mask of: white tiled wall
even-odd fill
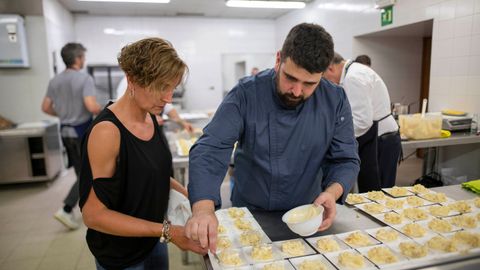
[[[432,41],[432,51],[430,89],[430,100],[429,111],[436,111],[446,108],[455,108],[472,112],[480,112],[480,0],[400,0],[394,7],[393,24],[385,27],[380,27],[380,13],[367,10],[354,12],[348,11],[340,11],[328,12],[317,7],[328,2],[333,2],[337,5],[346,4],[359,7],[363,5],[373,5],[371,0],[358,0],[354,1],[344,0],[331,1],[327,0],[317,0],[308,5],[306,9],[288,13],[276,20],[276,43],[279,47],[290,27],[296,24],[305,21],[318,23],[324,26],[333,36],[336,49],[343,53],[345,57],[353,57],[353,36],[379,31],[430,19],[434,19]],[[390,71],[395,72],[395,68],[393,64]]]
[[[165,38],[171,42],[188,65],[190,71],[185,95],[187,108],[192,110],[199,109],[215,109],[221,101],[223,92],[222,81],[222,55],[237,53],[253,54],[260,53],[274,53],[276,49],[274,43],[275,23],[271,20],[249,20],[193,18],[185,17],[181,18],[129,17],[102,17],[79,15],[75,17],[76,38],[87,46],[87,63],[101,63],[116,64],[116,57],[121,48],[126,44],[148,36],[157,36]],[[107,28],[115,29],[116,35],[104,34]]]

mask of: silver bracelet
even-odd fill
[[[170,221],[169,221],[165,219],[163,222],[163,226],[162,231],[160,238],[160,242],[162,243],[166,243],[170,242],[171,238],[170,229]]]

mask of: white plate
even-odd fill
[[[250,231],[251,230],[254,230],[263,231],[261,227],[256,220],[252,217],[245,217],[240,219],[241,221],[242,222],[249,223],[251,227]],[[247,230],[243,230],[237,227],[237,226],[234,221],[231,222],[233,230],[237,233],[242,233],[246,231],[248,231],[248,228]]]
[[[312,249],[303,239],[299,238],[295,239],[293,239],[282,241],[277,241],[272,243],[278,248],[278,249],[281,253],[283,258],[291,258],[296,257],[309,255],[314,254],[316,254],[315,250]],[[285,242],[293,241],[297,241],[297,240],[301,241],[301,242],[304,247],[304,254],[300,255],[293,255],[286,253],[282,251],[282,244]]]
[[[425,214],[427,215],[426,219],[420,220],[416,220],[410,219],[404,215],[404,219],[408,221],[409,222],[415,222],[428,221],[434,218],[434,216],[430,215],[426,209],[418,207],[414,209],[420,209],[427,213]],[[392,210],[395,212],[399,214],[403,214],[404,213],[402,212],[408,208],[405,208],[401,210]]]
[[[460,214],[468,214],[473,213],[477,211],[478,211],[478,207],[477,209],[475,205],[474,206],[473,200],[461,200],[459,201],[443,203],[440,203],[445,206],[449,206],[455,203],[462,202],[462,201],[466,203],[471,207],[469,212],[465,212],[463,213],[456,210],[452,210],[451,212],[454,212]]]
[[[246,247],[245,247],[242,249],[248,262],[252,264],[268,262],[270,262],[284,259],[280,251],[277,247],[272,244],[264,244],[271,247],[272,249],[272,257],[271,259],[261,260],[257,260],[252,257],[253,246],[252,248],[252,246]]]
[[[184,153],[181,147],[180,140],[181,139],[176,139],[175,142],[177,153],[180,156],[188,156],[189,154],[189,152],[188,152]],[[194,143],[197,139],[196,137],[194,141],[191,139],[184,139],[187,147],[188,149],[188,151],[190,150]]]
[[[287,270],[295,270],[295,269],[291,263],[287,260],[279,260],[277,261],[265,263],[261,263],[253,265],[253,269],[258,270],[263,270],[263,268],[267,265],[271,264],[278,265],[283,265],[284,269]]]
[[[402,188],[406,188],[407,192],[407,194],[405,195],[398,196],[397,194],[397,196],[391,193],[391,192],[393,188],[382,188],[382,190],[391,196],[395,198],[399,198],[403,197],[412,196],[414,195],[414,193],[410,192],[408,188],[406,187],[399,187]]]
[[[455,200],[451,198],[447,197],[446,196],[446,201],[444,202],[437,202],[428,200],[426,197],[427,194],[436,193],[440,193],[438,192],[430,191],[429,193],[419,194],[418,196],[432,203],[450,203],[455,202]]]
[[[257,230],[260,234],[261,237],[260,242],[262,244],[269,243],[273,242],[270,239],[263,230]],[[241,247],[245,247],[250,246],[252,245],[243,245],[240,239],[241,236],[243,232],[235,232],[234,235],[235,238],[238,243]]]
[[[237,266],[226,265],[221,263],[220,264],[219,257],[215,255],[210,252],[208,254],[209,257],[213,268],[216,269],[230,269],[234,268],[235,269],[239,269],[244,266],[249,267],[248,264],[248,262],[242,250],[240,249],[230,249],[238,252],[239,256],[242,261],[242,264]],[[217,252],[217,255],[222,254],[220,253],[224,251],[221,251]],[[252,268],[248,268],[246,269],[250,269]]]
[[[391,210],[398,209],[402,209],[406,207],[409,207],[406,201],[406,198],[404,197],[400,198],[389,198],[390,200],[399,201],[404,201],[404,202],[401,208],[389,208],[387,205],[387,200],[382,201],[381,203],[385,208],[386,206],[386,209],[390,211]]]
[[[227,233],[225,234],[218,234],[217,239],[217,248],[219,251],[222,250],[219,246],[218,248],[218,242],[219,238],[225,237],[229,239],[231,243],[231,246],[228,248],[240,248],[242,247],[239,242],[238,239],[237,235],[232,233]]]
[[[406,257],[409,261],[410,260],[409,264],[413,261],[421,261],[428,260],[434,258],[437,253],[429,249],[428,248],[427,254],[425,257],[417,258],[412,258],[408,257],[401,253],[401,251],[399,247],[400,243],[396,243],[391,245],[387,244],[388,248],[389,247],[394,251],[399,254]],[[421,245],[421,244],[416,241],[411,240],[409,241],[403,241],[405,242],[409,242]]]
[[[461,253],[459,251],[455,252],[447,252],[430,248],[431,247],[427,247],[429,248],[429,252],[431,252],[435,254],[435,257],[446,257],[457,256]],[[426,245],[428,246],[427,242],[432,238],[423,238],[421,239],[416,239],[415,241],[419,243],[419,244]],[[440,236],[448,239],[451,237]]]
[[[438,204],[426,205],[427,206],[417,207],[424,210],[430,215],[437,218],[441,218],[446,217],[459,215],[460,213],[458,211],[454,210],[450,210],[447,216],[437,216],[431,213],[430,211],[430,207],[439,206],[447,206],[439,203]]]
[[[338,258],[339,258],[339,254],[345,252],[352,252],[361,255],[357,250],[350,249],[352,250],[341,251],[332,253],[325,254],[325,255],[330,262],[336,267],[341,270],[349,270],[353,268],[348,268],[341,265],[340,264]],[[370,262],[367,258],[362,255],[363,258],[364,260],[364,267],[358,269],[369,270],[377,269],[372,262]]]
[[[387,195],[381,191],[379,191],[383,193],[385,197],[383,198],[385,199],[377,199],[379,200],[370,199],[367,194],[369,193],[367,192],[363,193],[359,193],[359,195],[361,195],[365,197],[365,198],[369,200],[378,202],[380,203],[386,199],[384,198],[388,196]]]
[[[478,210],[480,210],[480,207],[476,207],[475,204],[475,199],[472,199],[467,201],[470,201],[471,205]],[[480,199],[480,197],[476,197],[479,199]]]
[[[349,249],[351,248],[342,241],[335,236],[333,235],[327,235],[325,236],[324,236],[308,238],[306,240],[316,251],[322,254],[327,253],[331,253],[329,252],[324,252],[317,247],[317,242],[319,239],[330,238],[337,242],[337,245],[338,243],[340,250],[338,251]]]
[[[370,199],[366,198],[367,197],[363,194],[353,193],[356,195],[358,195],[362,197],[363,199],[363,201],[358,203],[350,203],[347,201],[344,202],[348,205],[349,205],[353,206],[359,204],[367,203],[372,202]]]
[[[228,213],[228,210],[231,208],[226,208],[224,209],[220,209],[216,211],[215,212],[216,215],[218,219],[224,219],[233,220],[236,218],[232,218]],[[242,218],[250,217],[254,217],[253,216],[249,210],[245,207],[240,207],[237,209],[239,209],[243,210],[245,214],[244,215]]]
[[[355,232],[359,232],[366,236],[370,241],[370,244],[366,246],[371,246],[380,244],[380,242],[379,241],[368,234],[362,231],[358,230],[355,231],[353,231],[340,234],[336,234],[335,236],[341,240],[347,245],[353,248],[357,248],[362,247],[364,246],[359,246],[347,243],[345,240],[349,235]]]
[[[441,219],[449,221],[451,225],[455,226],[460,227],[463,229],[467,229],[469,230],[474,229],[478,229],[479,227],[479,221],[476,216],[476,214],[465,214],[457,216],[443,218]],[[456,225],[451,222],[451,220],[457,217],[461,217],[459,216],[466,216],[473,217],[476,221],[476,226],[474,228],[470,228],[459,226]]]
[[[428,227],[428,224],[432,221],[436,219],[431,219],[433,220],[430,220],[426,222],[424,222],[424,223],[427,228],[428,229],[435,233],[442,235],[449,234],[449,233],[459,231],[463,229],[459,227],[458,227],[454,225],[449,222],[452,228],[452,230],[451,231],[446,233],[442,232],[439,232],[432,229]],[[443,219],[437,218],[441,220]]]
[[[300,266],[304,261],[318,260],[322,262],[325,266],[327,270],[336,270],[336,269],[326,258],[319,254],[315,254],[317,255],[314,255],[302,257],[293,258],[289,259],[291,264],[293,264],[297,270]]]
[[[219,223],[219,227],[221,225],[224,227],[225,231],[221,233],[219,231],[218,235],[231,234],[232,234],[236,231],[233,229],[233,225],[230,220],[220,219],[218,219]],[[218,227],[217,230],[218,232]]]
[[[366,247],[357,249],[361,254],[372,262],[380,268],[389,268],[397,266],[404,264],[407,260],[408,259],[388,246],[381,244],[383,245],[379,245],[372,247]],[[372,260],[368,258],[368,254],[369,250],[377,247],[383,247],[389,249],[397,259],[397,262],[391,263],[376,263],[372,261]]]
[[[393,228],[410,238],[415,240],[423,238],[427,238],[429,239],[434,236],[439,235],[429,229],[426,222],[417,222],[414,224],[417,224],[424,228],[426,231],[426,232],[423,236],[419,237],[414,237],[407,234],[403,231],[403,227],[407,225],[408,224],[397,226],[393,226]]]
[[[383,213],[391,211],[391,210],[384,206],[384,204],[375,202],[373,202],[369,203],[359,204],[355,205],[355,207],[370,215],[379,214],[379,213],[375,213],[369,212],[366,208],[367,206],[372,205],[380,205],[384,208],[380,213]]]
[[[391,227],[382,227],[380,228],[376,228],[365,230],[367,233],[382,243],[387,244],[395,244],[395,243],[409,240],[409,238],[405,235],[399,231]],[[381,240],[376,237],[377,231],[381,229],[390,230],[394,231],[398,233],[398,235],[397,239],[388,242],[386,241]]]
[[[418,195],[419,194],[424,194],[422,193],[418,193],[414,191],[413,190],[413,186],[409,186],[405,188],[407,188],[407,190],[408,190],[414,194]],[[427,191],[426,193],[431,192],[435,192],[431,190],[432,189],[427,188],[426,187]]]
[[[409,205],[407,199],[409,198],[404,198],[406,202],[405,201],[404,208],[415,207],[420,207],[422,206],[434,204],[435,203],[433,203],[422,198],[418,196],[415,196],[415,197],[420,199],[422,203],[420,204],[422,205],[417,206]],[[412,197],[414,196],[409,196]]]
[[[468,253],[473,253],[471,252],[480,253],[480,247],[474,248],[472,248],[468,245],[463,244],[459,244],[459,246],[458,246],[460,250],[468,250]],[[445,237],[449,239],[451,239],[456,232],[453,232],[453,233],[442,235]],[[476,230],[464,230],[465,232],[476,233],[480,233],[480,231]],[[462,251],[461,253],[463,253]]]
[[[381,222],[386,224],[390,226],[396,226],[410,223],[410,220],[405,218],[402,219],[402,223],[398,224],[394,224],[389,222],[384,219],[384,215],[387,213],[382,213],[384,214],[372,215],[372,217],[373,217]],[[389,211],[393,213],[398,213],[394,211]]]

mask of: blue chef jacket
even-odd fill
[[[235,183],[232,195],[233,206],[247,206],[254,209],[275,210],[286,210],[304,204],[312,203],[321,192],[333,182],[341,184],[344,190],[343,201],[356,180],[359,169],[359,161],[356,142],[354,135],[351,109],[343,89],[322,78],[321,82],[311,97],[293,109],[286,108],[278,96],[275,81],[276,72],[271,68],[252,77],[243,78],[227,95],[216,112],[212,120],[204,129],[204,133],[191,149],[189,165],[189,196],[191,203],[206,199],[213,200],[217,206],[221,204],[220,193],[220,186],[225,176],[235,142],[239,141],[234,156],[234,171]]]

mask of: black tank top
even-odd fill
[[[166,213],[168,204],[170,184],[170,173],[172,169],[172,157],[165,137],[153,115],[151,115],[154,125],[154,136],[148,141],[141,140],[128,131],[115,115],[106,107],[94,121],[83,138],[82,147],[82,167],[80,175],[80,206],[82,210],[92,186],[100,201],[105,204],[107,208],[132,216],[155,222],[162,222]],[[91,252],[102,266],[108,269],[122,269],[136,264],[144,260],[159,240],[159,237],[120,237],[88,229],[86,239]],[[93,179],[87,151],[87,142],[93,126],[103,121],[110,121],[119,129],[121,137],[119,155],[117,159],[115,172],[113,178],[101,178]]]

